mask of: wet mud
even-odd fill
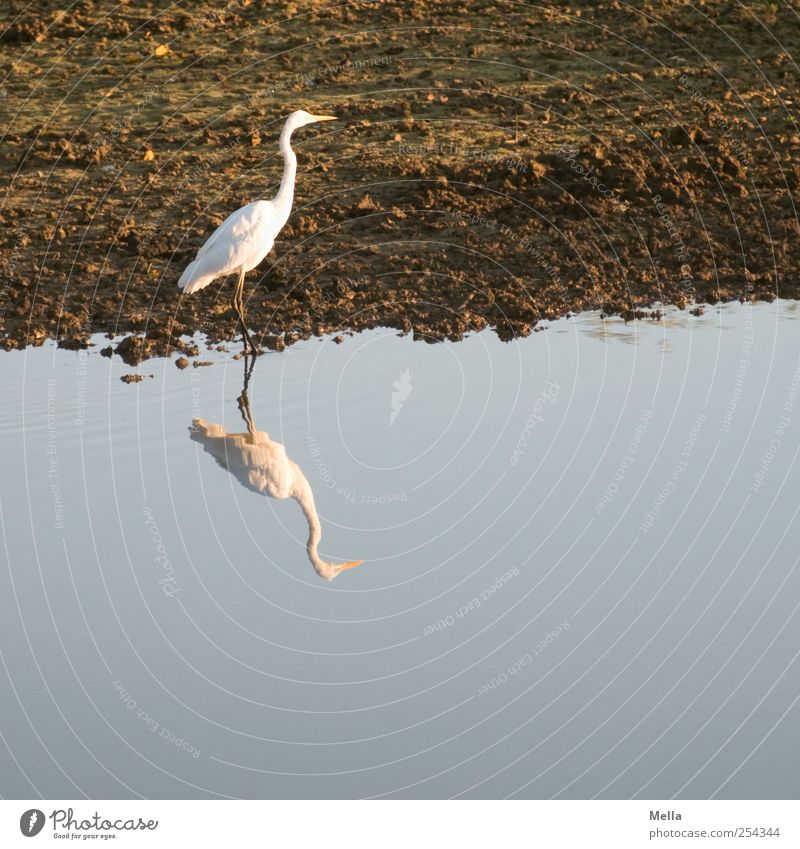
[[[246,278],[248,324],[262,349],[280,350],[300,339],[386,325],[431,342],[490,327],[510,341],[575,311],[596,309],[631,320],[659,320],[659,304],[696,310],[716,301],[797,297],[800,244],[794,195],[800,174],[799,77],[800,20],[787,4],[710,2],[701,4],[597,2],[548,9],[516,2],[299,4],[236,0],[223,5],[187,4],[162,9],[147,3],[5,4],[0,32],[0,182],[0,344],[8,350],[55,339],[61,347],[83,349],[97,331],[115,340],[100,351],[135,365],[151,356],[174,355],[181,369],[204,353],[189,337],[199,331],[212,347],[240,345],[232,307],[233,276],[185,298],[175,286],[180,273],[212,230],[240,204],[275,193],[283,169],[276,145],[282,121],[295,108],[339,115],[341,121],[302,129],[293,139],[299,162],[294,212],[267,259]]]

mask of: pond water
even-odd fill
[[[560,321],[524,340],[504,344],[488,331],[457,344],[427,345],[387,330],[303,343],[258,358],[242,402],[245,362],[215,351],[212,366],[179,370],[167,359],[143,362],[138,385],[119,381],[131,368],[89,352],[69,352],[50,346],[3,355],[0,623],[2,629],[0,791],[4,797],[496,797],[783,798],[796,795],[800,774],[795,745],[800,677],[798,462],[800,446],[800,312],[792,302],[712,308],[700,317],[670,310],[665,321],[626,323],[589,314]],[[366,561],[329,582],[316,574],[307,551],[308,528],[318,520],[324,562]],[[314,507],[264,494],[291,466],[313,495]]]

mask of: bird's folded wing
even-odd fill
[[[265,230],[265,202],[257,201],[235,211],[215,230],[198,252],[196,258],[186,269],[179,282],[180,286],[190,292],[203,288],[218,277],[236,272],[244,265],[250,265],[253,256],[269,244],[271,248],[271,241]]]

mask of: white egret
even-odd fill
[[[194,419],[190,434],[193,440],[203,445],[205,451],[212,455],[220,466],[231,472],[247,489],[279,499],[294,498],[300,506],[308,524],[307,555],[314,569],[322,577],[332,581],[341,571],[361,565],[361,560],[338,564],[323,560],[317,552],[321,537],[321,526],[311,487],[299,466],[288,457],[284,445],[271,439],[267,433],[257,431],[251,414],[247,388],[252,367],[248,368],[245,356],[245,384],[239,399],[239,406],[247,427],[247,433],[229,433],[219,424],[210,423],[201,418]]]
[[[286,121],[280,136],[280,150],[284,163],[284,169],[278,193],[272,200],[258,200],[250,203],[231,214],[212,234],[198,251],[194,260],[188,265],[179,279],[178,285],[187,295],[207,286],[215,279],[235,272],[239,274],[231,305],[237,313],[243,334],[244,349],[256,353],[246,326],[242,293],[246,272],[256,267],[272,249],[275,238],[287,222],[292,206],[296,173],[297,160],[289,142],[294,130],[311,123],[334,120],[335,116],[316,115],[300,110],[292,113]]]

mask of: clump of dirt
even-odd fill
[[[492,326],[503,340],[527,335],[544,321],[588,308],[648,321],[657,302],[693,309],[717,300],[796,297],[800,243],[794,196],[800,180],[800,132],[796,101],[800,31],[787,4],[707,2],[698,7],[651,0],[641,10],[610,0],[551,8],[494,0],[471,4],[442,0],[434,6],[400,1],[295,8],[268,0],[164,8],[88,0],[65,12],[57,3],[11,1],[0,13],[0,97],[3,105],[0,345],[7,349],[56,339],[63,348],[85,348],[93,331],[126,336],[111,352],[133,366],[152,356],[201,354],[185,337],[204,331],[212,348],[237,337],[236,315],[229,305],[233,279],[184,298],[175,287],[181,271],[224,216],[251,199],[274,195],[283,170],[276,144],[283,118],[296,108],[339,115],[341,121],[300,130],[293,141],[300,161],[294,211],[267,260],[247,277],[246,306],[255,341],[275,351],[310,337],[387,325],[426,341],[461,338],[468,332]]]
[[[121,340],[113,350],[127,365],[137,365],[146,359],[156,356],[169,356],[177,350],[189,356],[197,356],[200,352],[196,344],[170,338],[168,335],[156,330],[150,330],[147,335],[130,335]]]

